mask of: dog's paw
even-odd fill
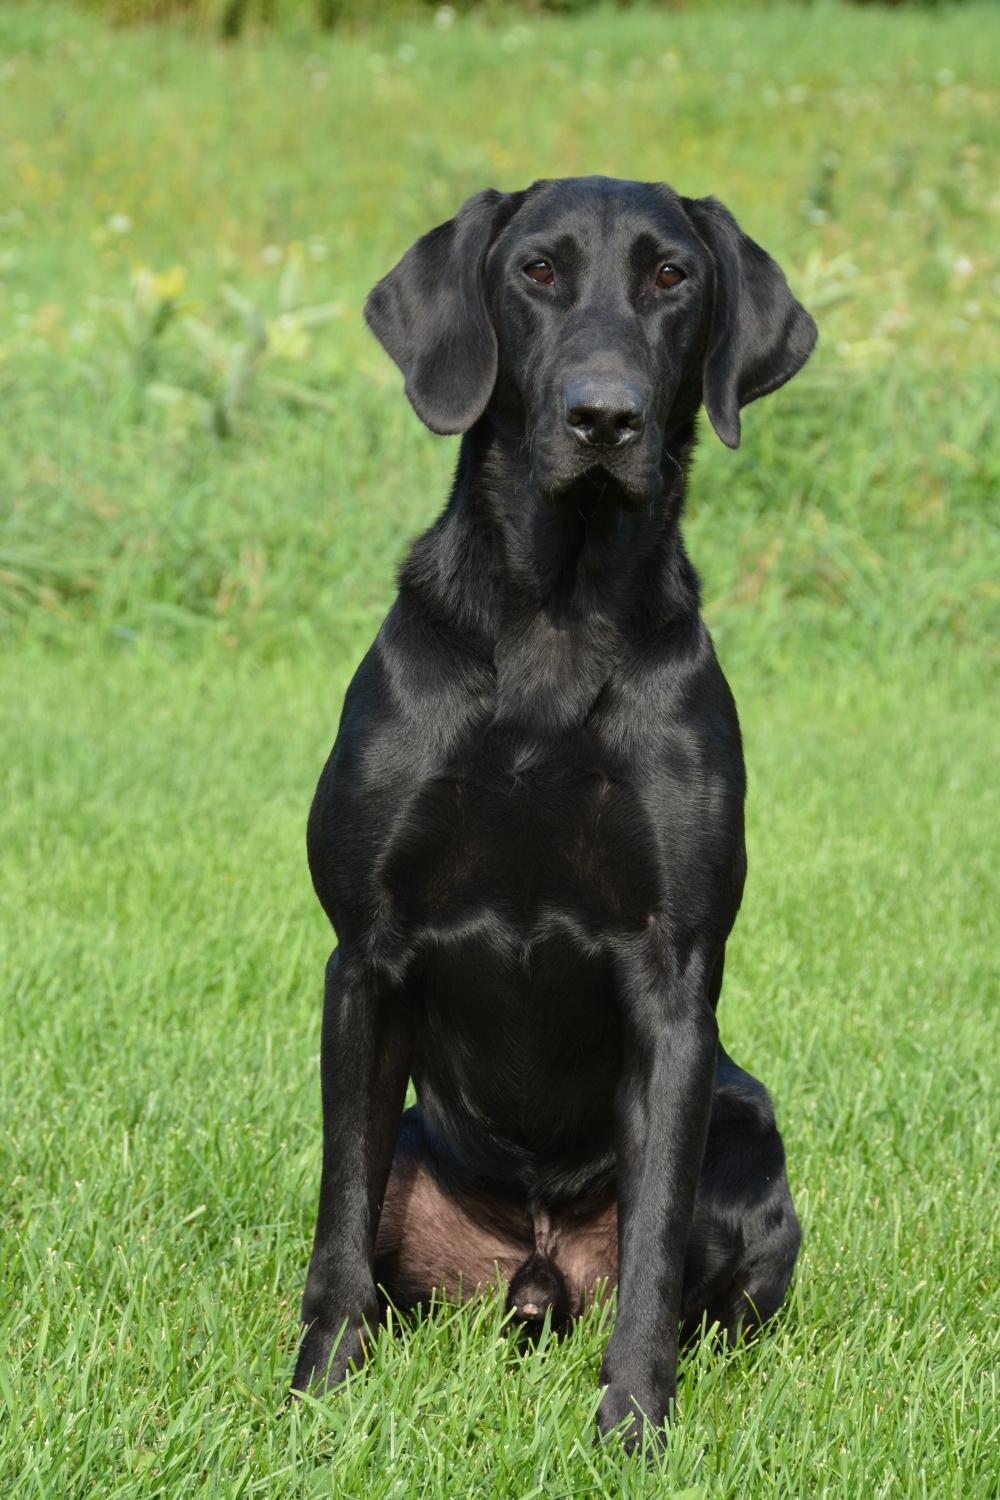
[[[366,1321],[351,1322],[346,1319],[335,1328],[331,1328],[319,1320],[310,1324],[302,1338],[291,1387],[291,1394],[310,1391],[317,1393],[332,1389],[341,1383],[352,1369],[359,1370],[365,1362],[367,1346],[373,1336]]]
[[[598,1433],[601,1439],[621,1442],[629,1455],[648,1448],[651,1453],[662,1450],[666,1443],[665,1421],[670,1405],[670,1398],[657,1395],[650,1390],[642,1390],[637,1382],[634,1389],[623,1383],[613,1383],[606,1387],[597,1414]]]

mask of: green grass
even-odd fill
[[[0,9],[0,692],[0,960],[3,976],[0,1166],[0,1491],[22,1496],[426,1496],[989,1497],[997,1495],[995,787],[988,645],[996,627],[997,149],[1000,127],[995,8],[977,2],[928,14],[816,7],[455,22],[446,32],[401,21],[352,37],[251,37],[229,50],[171,29],[110,32],[72,10],[43,5]],[[773,1335],[748,1352],[701,1350],[686,1364],[669,1451],[654,1473],[591,1446],[602,1313],[564,1342],[522,1356],[502,1337],[496,1299],[381,1340],[369,1370],[334,1399],[284,1409],[318,1178],[318,1022],[327,933],[304,868],[304,815],[351,673],[391,596],[394,564],[440,504],[455,448],[423,433],[359,317],[365,290],[412,238],[478,187],[581,169],[670,178],[683,192],[716,192],[781,260],[821,325],[821,352],[792,387],[747,413],[738,455],[704,436],[687,535],[705,578],[707,611],[744,718],[750,778],[750,884],[728,964],[721,1023],[727,1044],[775,1093],[806,1236],[797,1283]],[[227,284],[265,310],[280,344],[221,441],[203,423],[224,382],[184,324],[194,316],[228,349],[242,336]],[[329,322],[304,332],[276,315],[294,269],[304,303],[337,305]]]

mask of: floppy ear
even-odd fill
[[[496,337],[485,298],[484,264],[491,242],[513,212],[519,195],[486,190],[469,199],[454,218],[421,236],[390,273],[376,284],[366,302],[365,317],[370,329],[404,374],[406,393],[418,416],[433,432],[443,435],[467,431],[484,412],[496,382],[498,354]]]
[[[779,388],[803,366],[816,343],[817,329],[812,318],[793,296],[778,264],[742,230],[724,205],[710,198],[682,200],[691,222],[713,256],[715,271],[714,299],[703,371],[703,402],[719,438],[732,449],[739,446],[741,431],[739,408]]]

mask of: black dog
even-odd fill
[[[739,444],[741,407],[785,383],[809,357],[816,329],[775,263],[714,199],[685,200],[665,186],[597,179],[540,182],[522,193],[483,192],[417,242],[368,298],[367,322],[402,371],[414,410],[435,433],[464,433],[450,502],[402,567],[399,596],[347,693],[339,735],[317,791],[307,833],[314,886],[340,940],[327,968],[322,1047],[324,1165],[295,1388],[342,1379],[380,1317],[380,1291],[405,1308],[441,1287],[458,1296],[505,1278],[513,1311],[526,1322],[577,1315],[600,1281],[618,1282],[618,1317],[602,1363],[601,1432],[622,1423],[631,1447],[647,1422],[660,1428],[674,1393],[678,1338],[714,1321],[732,1338],[774,1314],[791,1279],[800,1239],[769,1095],[721,1049],[715,1017],[726,947],[744,886],[744,768],[736,709],[699,612],[699,585],[677,529],[700,404],[727,445]],[[400,1119],[410,1077],[420,1103]]]

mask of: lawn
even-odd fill
[[[226,47],[184,28],[111,30],[79,11],[42,3],[0,8],[0,775],[2,1046],[0,1161],[0,1492],[13,1496],[518,1497],[990,1497],[998,1495],[996,785],[989,643],[996,631],[1000,27],[994,6],[974,0],[955,9],[741,8],[405,22],[324,37],[291,26]],[[821,326],[821,350],[793,386],[745,414],[743,448],[732,455],[704,432],[686,534],[705,581],[707,615],[742,712],[750,777],[748,893],[729,956],[720,1018],[727,1046],[775,1095],[806,1240],[793,1293],[769,1339],[732,1355],[705,1346],[685,1363],[670,1447],[652,1472],[591,1444],[606,1307],[563,1341],[522,1354],[504,1337],[496,1298],[380,1339],[369,1369],[333,1398],[285,1408],[320,1162],[317,1028],[328,935],[304,867],[304,817],[351,672],[392,596],[394,566],[442,502],[455,447],[422,431],[359,315],[365,291],[414,237],[478,188],[585,170],[668,179],[684,193],[715,192],[780,260]]]

